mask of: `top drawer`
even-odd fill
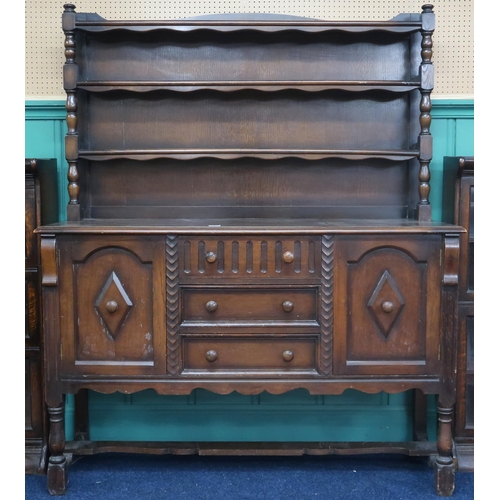
[[[180,253],[180,274],[181,280],[208,278],[283,278],[294,279],[319,278],[321,266],[321,245],[320,238],[315,236],[307,237],[248,237],[233,237],[181,238],[179,247]]]

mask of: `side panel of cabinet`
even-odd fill
[[[32,439],[36,439],[40,440],[42,429],[43,412],[42,395],[41,364],[40,353],[37,351],[27,351],[25,354],[25,436],[26,440]]]
[[[438,374],[440,317],[440,259],[441,237],[430,235],[411,237],[338,237],[334,246],[334,369],[337,374],[361,375],[420,374]]]
[[[35,178],[31,175],[26,175],[25,180],[25,268],[38,266],[38,257],[37,238],[33,231],[40,224],[39,205],[39,187]]]
[[[466,176],[461,179],[459,205],[458,209],[459,213],[459,223],[468,231],[461,236],[461,243],[460,282],[459,292],[461,301],[474,301],[474,176]]]
[[[136,239],[119,236],[111,237],[88,236],[79,238],[61,237],[59,241],[60,258],[61,348],[63,373],[109,374],[128,375],[165,373],[166,357],[165,254],[165,242],[161,237],[143,237]]]
[[[474,307],[472,302],[467,304],[459,306],[458,358],[457,387],[456,424],[456,435],[462,437],[474,437]]]
[[[39,307],[39,277],[37,269],[25,270],[25,347],[39,347],[40,341],[40,330]]]

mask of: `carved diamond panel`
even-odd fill
[[[116,338],[130,311],[133,305],[115,272],[112,272],[108,279],[95,303],[95,307],[98,313],[112,338]]]
[[[403,310],[405,305],[405,301],[400,292],[393,278],[387,270],[383,274],[378,283],[368,302],[368,308],[371,315],[385,337],[388,338],[393,326]]]

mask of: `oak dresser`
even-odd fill
[[[455,402],[456,341],[460,226],[432,221],[429,199],[432,151],[431,120],[433,6],[424,4],[421,13],[400,15],[388,21],[326,21],[279,15],[228,15],[176,20],[109,21],[66,4],[63,15],[65,42],[64,86],[67,94],[68,209],[66,222],[40,227],[45,332],[46,400],[50,417],[48,488],[53,495],[66,493],[67,465],[63,419],[65,395],[88,389],[106,393],[154,389],[161,394],[188,394],[199,387],[216,393],[277,394],[303,387],[313,394],[334,395],[351,388],[370,393],[415,390],[438,395],[438,443],[392,443],[382,447],[342,446],[325,443],[305,448],[312,453],[356,453],[362,451],[393,451],[417,455],[435,455],[436,491],[442,496],[454,493],[452,416]],[[209,452],[197,443],[167,445],[161,443],[155,449],[166,453]],[[110,450],[92,442],[72,443],[72,454]],[[273,452],[289,453],[291,448],[267,446]]]

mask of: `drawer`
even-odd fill
[[[316,278],[320,277],[321,261],[321,242],[319,236],[289,238],[274,237],[209,237],[204,239],[196,238],[181,238],[179,242],[180,264],[180,281],[196,278],[283,278]]]
[[[186,322],[200,322],[277,321],[294,322],[317,321],[317,288],[301,289],[278,288],[274,289],[262,288],[242,289],[214,288],[207,289],[182,289],[182,319]]]
[[[295,372],[317,374],[316,365],[316,338],[251,338],[246,337],[232,338],[190,338],[183,338],[184,375],[191,371],[214,372],[235,372],[239,373],[250,372],[254,377],[258,371],[264,375],[269,372]]]

